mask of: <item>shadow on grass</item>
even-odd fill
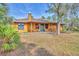
[[[29,50],[29,52],[30,52],[32,56],[52,56],[52,55],[49,51],[44,48],[41,48],[37,47],[37,45],[33,43],[29,43],[27,46],[27,50]]]
[[[34,56],[53,56],[53,55],[49,53],[49,51],[44,48],[37,48],[34,53]]]
[[[12,52],[2,53],[1,52],[0,56],[51,56],[53,55],[49,53],[49,51],[44,48],[38,48],[36,44],[32,43],[26,43],[28,44],[23,44],[21,47],[11,51]],[[23,47],[22,48],[22,46],[23,46]],[[31,52],[32,51],[34,52]]]

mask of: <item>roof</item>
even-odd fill
[[[19,23],[17,22],[28,23],[32,22],[41,23],[58,23],[54,21],[50,21],[46,19],[40,19],[42,18],[37,19],[33,18],[30,22],[28,19],[24,18],[22,19],[17,19],[12,22],[14,22]],[[62,22],[61,24],[63,24]]]

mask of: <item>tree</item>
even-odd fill
[[[0,3],[0,23],[7,24],[8,24],[12,23],[13,17],[11,17],[7,15],[8,11],[8,5],[4,3]]]
[[[3,22],[1,23],[7,24],[11,24],[14,18],[10,16],[5,16],[3,20],[2,19]]]
[[[3,22],[5,18],[6,15],[7,17],[8,7],[7,9],[7,4],[1,3],[0,4],[0,22]]]
[[[3,16],[7,15],[8,9],[7,5],[8,4],[0,3],[0,16]]]
[[[79,6],[78,2],[76,5],[76,3],[72,3],[71,5],[70,3],[70,11],[68,16],[70,16],[70,18],[78,17]]]
[[[49,16],[48,15],[47,20],[50,21],[51,17]]]
[[[53,15],[52,18],[54,22],[57,22],[57,16]]]
[[[68,29],[68,30],[72,31],[74,29],[72,28],[79,27],[79,21],[78,14],[79,10],[78,12],[79,8],[79,4],[72,3],[74,4],[69,4],[69,10],[67,16],[68,17],[64,17],[67,19],[64,19],[64,23],[65,22]]]
[[[43,16],[40,17],[43,19],[45,19],[45,17]]]
[[[17,33],[16,30],[13,28],[12,28],[10,24],[13,18],[8,16],[7,13],[8,13],[8,9],[7,4],[0,3],[0,39],[2,42],[0,50],[3,52],[7,51],[6,52],[13,50],[18,46],[20,46],[18,44],[20,43],[18,31]]]
[[[68,4],[55,3],[53,4],[49,4],[49,7],[47,12],[55,14],[57,17],[57,32],[58,36],[60,33],[60,23],[62,19],[62,17],[66,15],[68,11],[68,7],[69,9]]]

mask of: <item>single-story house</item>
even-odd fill
[[[28,18],[21,19],[17,19],[13,21],[12,26],[19,32],[55,32],[57,27],[57,22],[52,22],[41,18],[37,19],[34,18],[31,13],[28,13]],[[61,22],[60,27],[60,31],[62,31],[63,24]]]

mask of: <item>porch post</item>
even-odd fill
[[[44,25],[44,32],[45,30],[45,23]]]
[[[39,25],[39,33],[40,31],[40,23]]]
[[[31,24],[31,33],[32,31],[32,22]]]

